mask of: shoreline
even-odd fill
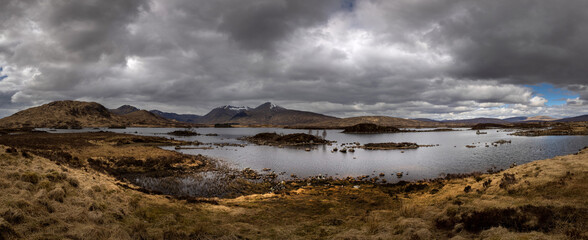
[[[495,173],[479,173],[448,175],[443,179],[385,184],[375,184],[368,181],[343,181],[339,183],[320,178],[296,182],[266,182],[228,186],[244,190],[242,195],[229,198],[175,197],[143,191],[104,171],[89,166],[75,167],[65,154],[40,156],[23,148],[10,149],[0,145],[0,188],[4,194],[0,198],[0,224],[5,238],[40,238],[47,235],[64,238],[115,238],[119,239],[146,238],[188,238],[306,239],[313,238],[347,239],[351,238],[388,239],[546,238],[553,239],[586,238],[588,234],[585,230],[588,218],[588,148],[577,153],[534,161]],[[43,134],[31,134],[41,142],[33,142],[25,137],[13,144],[30,144],[57,154],[56,147],[75,156],[79,154],[92,154],[97,162],[118,171],[137,171],[142,169],[176,167],[200,171],[216,168],[203,162],[191,161],[172,151],[160,149],[148,141],[157,141],[162,138],[103,133],[94,135],[83,143],[84,134],[61,143],[47,140],[42,142]],[[149,165],[141,160],[141,156],[165,162],[169,161],[170,165]],[[118,156],[119,160],[110,163],[100,156]],[[44,144],[57,144],[50,148],[43,148]],[[126,163],[116,168],[117,163]],[[126,157],[134,156],[135,160]]]

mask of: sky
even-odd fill
[[[287,108],[311,111],[341,117],[380,115],[408,118],[458,119],[481,117],[505,117],[546,115],[560,117],[588,114],[588,13],[588,1],[500,0],[487,1],[463,0],[217,0],[51,0],[0,0],[0,118],[27,108],[57,100],[96,101],[112,109],[127,103],[143,109],[182,113],[205,114],[213,108],[224,105],[255,106],[270,101]]]

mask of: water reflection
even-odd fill
[[[490,168],[507,168],[514,162],[521,164],[535,160],[550,158],[559,155],[571,154],[588,145],[588,136],[556,136],[528,137],[510,136],[508,131],[498,130],[488,130],[486,134],[478,134],[474,131],[465,129],[449,132],[420,132],[381,134],[344,134],[339,130],[304,130],[269,128],[201,128],[195,130],[203,135],[187,137],[172,137],[178,139],[208,143],[224,143],[245,144],[239,138],[263,132],[290,133],[309,133],[323,136],[329,140],[337,141],[336,145],[340,148],[341,144],[359,143],[400,142],[413,142],[423,145],[440,145],[410,150],[377,150],[373,151],[358,149],[354,152],[341,153],[331,151],[335,146],[317,146],[306,152],[304,147],[276,147],[248,144],[244,147],[212,145],[211,149],[181,149],[177,151],[189,154],[201,154],[225,160],[240,169],[248,167],[260,171],[265,168],[278,172],[287,172],[282,177],[294,174],[300,177],[314,176],[318,175],[339,177],[368,175],[377,177],[381,172],[389,182],[396,182],[400,180],[415,180],[434,178],[446,173],[466,173],[474,171],[485,171]],[[58,130],[55,132],[97,131],[102,130],[132,134],[170,137],[166,133],[177,129],[161,128],[128,128],[126,129],[104,129]],[[512,144],[491,145],[498,140],[511,140]],[[396,176],[399,171],[404,173],[401,179]],[[468,149],[466,145],[476,146]],[[164,148],[174,150],[173,146]]]

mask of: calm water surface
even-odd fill
[[[386,174],[385,178],[390,181],[399,181],[395,173],[404,172],[403,180],[417,180],[438,177],[446,173],[466,173],[474,171],[484,171],[493,167],[500,169],[508,168],[513,162],[521,164],[536,160],[574,153],[588,145],[588,136],[553,136],[531,137],[510,136],[508,132],[501,130],[486,130],[487,134],[477,135],[474,131],[465,129],[449,132],[423,132],[376,134],[344,134],[339,130],[326,130],[326,139],[337,142],[330,146],[316,146],[308,153],[304,148],[261,146],[247,143],[237,139],[246,136],[251,136],[261,132],[292,133],[308,133],[308,130],[302,130],[271,128],[199,128],[194,130],[204,135],[187,137],[170,136],[165,133],[178,129],[166,128],[128,128],[126,129],[102,129],[100,130],[151,136],[161,136],[180,140],[197,141],[205,143],[231,143],[248,144],[244,147],[215,147],[209,150],[199,149],[177,150],[187,154],[200,154],[223,160],[238,168],[250,168],[260,171],[264,168],[269,168],[277,173],[286,172],[285,176],[292,174],[302,177],[321,175],[338,177]],[[341,144],[352,142],[367,143],[390,142],[413,142],[423,145],[440,145],[433,147],[423,147],[413,150],[368,150],[358,149],[353,153],[330,152],[336,145],[339,149]],[[501,139],[512,140],[512,144],[505,144],[495,147],[490,144]],[[81,130],[57,130],[52,132],[100,131],[93,129],[83,129]],[[312,130],[312,134],[322,135],[323,131]],[[208,133],[215,133],[219,136],[203,136]],[[477,148],[466,148],[465,145],[475,145]],[[164,149],[174,150],[173,145]],[[485,147],[487,142],[491,147]]]

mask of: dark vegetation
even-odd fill
[[[300,145],[308,145],[325,144],[329,143],[329,141],[313,135],[302,133],[289,134],[285,135],[274,133],[260,133],[250,137],[246,137],[242,139],[248,141],[261,145],[287,145],[291,146]]]
[[[525,131],[520,131],[512,134],[519,136],[535,136],[558,135],[588,135],[588,122],[578,122],[576,123],[552,123],[549,128],[544,128],[536,129]]]
[[[175,130],[177,131],[168,132],[167,134],[175,136],[195,136],[200,135],[200,134],[191,130]]]
[[[371,150],[385,150],[404,149],[416,149],[420,146],[419,145],[415,143],[405,142],[396,143],[392,142],[389,142],[385,143],[368,143],[363,146],[364,149]]]
[[[509,128],[509,126],[503,124],[489,123],[480,123],[475,125],[470,129],[475,130],[491,129],[494,128]]]
[[[579,239],[584,232],[584,228],[588,222],[588,208],[562,207],[525,205],[524,206],[503,208],[490,208],[482,210],[470,210],[464,209],[460,211],[448,211],[446,215],[436,220],[436,227],[443,229],[454,229],[457,224],[463,224],[463,228],[468,231],[475,233],[494,227],[503,227],[513,231],[522,232],[529,232],[533,231],[548,232],[559,230],[572,239]]]
[[[385,126],[380,126],[375,124],[367,123],[361,123],[363,124],[359,124],[352,126],[344,128],[343,134],[344,133],[391,133],[400,132],[400,129],[396,128],[397,127]]]

